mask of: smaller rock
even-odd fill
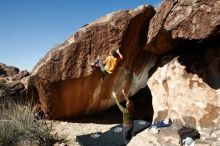
[[[0,63],[0,68],[4,69],[4,67],[5,69],[7,65],[2,63]]]
[[[8,82],[5,84],[8,89],[14,89],[14,88],[18,89],[19,85],[20,87],[22,86],[18,84],[22,84],[18,81],[11,81],[9,82]],[[18,87],[17,88],[17,86],[18,86]]]
[[[16,85],[14,89],[17,91],[21,91],[24,90],[24,85],[21,83],[20,83]]]
[[[21,72],[17,74],[12,77],[12,80],[15,81],[22,79],[22,78],[30,75],[28,71],[26,70],[22,71]]]
[[[11,66],[7,66],[4,70],[5,71],[7,76],[13,76],[17,74],[18,72],[19,74],[19,69],[16,67]]]
[[[10,82],[9,82],[5,84],[7,89],[7,92],[9,93],[7,93],[10,97],[13,96],[17,95],[22,91],[26,88],[25,87],[21,82],[17,81],[12,81]]]
[[[25,87],[25,89],[27,89],[29,76],[25,76],[27,77],[24,77],[20,80],[19,80]]]
[[[6,75],[6,71],[5,73],[4,69],[0,68],[0,77],[5,77]]]
[[[8,100],[9,99],[13,101],[19,101],[23,102],[24,101],[26,96],[26,92],[28,80],[30,73],[26,70],[19,72],[19,70],[17,67],[9,66],[5,65],[7,64],[0,63],[0,96],[1,100],[0,103]]]

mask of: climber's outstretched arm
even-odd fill
[[[122,112],[124,113],[126,109],[121,105],[116,96],[116,94],[113,90],[112,95],[114,96],[112,96],[117,105],[121,111]]]
[[[124,89],[122,89],[122,94],[123,92],[124,97],[128,103],[129,99],[127,95],[126,96]]]

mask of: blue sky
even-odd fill
[[[82,26],[95,20],[106,14],[116,11],[124,9],[132,9],[144,4],[149,4],[155,7],[159,5],[162,0],[0,0],[0,62],[9,65],[15,66],[20,68],[21,70],[26,69],[30,71],[35,65],[46,53],[48,51],[57,44],[61,43],[78,30]]]

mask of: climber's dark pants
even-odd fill
[[[127,145],[132,138],[132,136],[133,124],[129,125],[123,125],[123,137],[125,145]]]
[[[98,65],[100,68],[103,73],[105,70],[105,68],[103,67],[105,67],[103,62],[101,60],[97,58],[94,62],[94,65]]]
[[[102,77],[100,78],[104,79],[109,73],[105,70],[105,66],[103,62],[99,59],[98,58],[94,61],[94,65],[98,65],[102,73]]]

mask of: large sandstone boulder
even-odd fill
[[[30,74],[27,70],[23,70],[25,71],[22,71],[13,76],[12,79],[14,81],[20,80],[25,77],[29,76]]]
[[[18,72],[19,74],[19,69],[16,67],[10,66],[6,66],[8,67],[4,68],[4,72],[5,71],[7,76],[13,76],[17,74]]]
[[[11,66],[7,66],[6,64],[0,63],[0,77],[11,77],[17,74],[18,72],[19,74],[19,69],[17,67]]]
[[[218,0],[165,0],[165,2],[157,9],[157,13],[153,18],[150,23],[149,30],[147,37],[147,43],[145,49],[153,52],[157,54],[161,54],[165,53],[174,48],[179,41],[184,40],[199,40],[214,36],[219,34],[220,18],[220,1]]]
[[[90,24],[84,26],[61,45],[51,50],[36,66],[33,70],[32,75],[29,80],[29,95],[37,100],[39,98],[42,109],[48,118],[58,118],[74,116],[79,116],[107,109],[113,105],[114,103],[112,99],[112,91],[116,92],[121,100],[123,100],[121,89],[124,88],[129,96],[135,94],[140,89],[146,86],[146,82],[148,78],[148,71],[155,64],[156,57],[150,53],[142,50],[144,39],[148,29],[146,27],[155,13],[154,7],[149,6],[142,6],[133,10],[123,10],[109,14]],[[119,48],[124,57],[124,59],[117,66],[116,70],[103,81],[99,80],[101,75],[99,70],[91,68],[90,63],[95,60],[98,55],[100,55],[103,61],[110,52],[110,50]]]

